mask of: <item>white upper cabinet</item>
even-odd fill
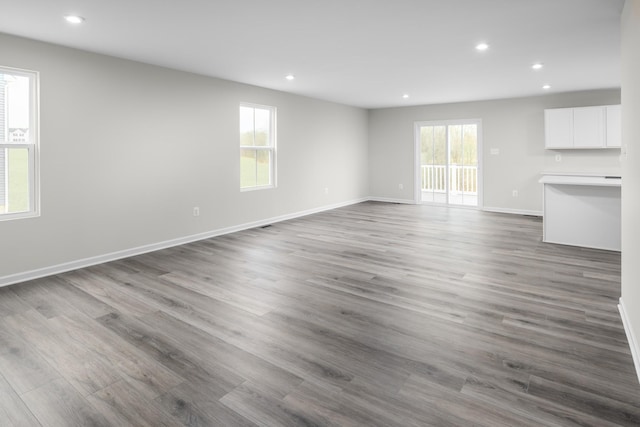
[[[604,131],[605,111],[605,107],[583,107],[573,109],[574,118],[573,119],[573,144],[574,148],[601,148],[605,146],[605,135]]]
[[[573,148],[573,109],[569,108],[563,108],[561,109],[549,109],[545,110],[545,148]]]
[[[602,106],[571,108],[545,109],[545,149],[591,149],[615,147],[620,147],[620,105],[614,106]]]
[[[606,147],[621,147],[622,143],[621,136],[621,106],[619,105],[606,106]]]

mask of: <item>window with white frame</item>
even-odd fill
[[[0,220],[35,216],[38,212],[38,169],[38,73],[36,72],[0,67]]]
[[[241,190],[268,188],[275,187],[276,141],[276,107],[247,104],[242,103],[240,107],[240,186]]]

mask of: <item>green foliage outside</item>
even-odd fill
[[[477,165],[477,125],[448,125],[451,162],[452,165],[458,165],[473,166]],[[421,164],[426,165],[447,165],[447,147],[446,134],[447,126],[424,126],[420,128],[421,151]]]
[[[240,182],[241,188],[245,188],[257,186],[265,186],[270,184],[270,177],[268,155],[266,160],[257,161],[254,155],[247,156],[243,155],[241,157],[241,165]],[[255,150],[246,150],[250,152]]]
[[[240,136],[240,146],[269,146],[269,136],[267,132],[254,132],[243,132]]]
[[[420,128],[421,154],[421,165],[427,165],[442,166],[442,168],[429,169],[421,176],[422,188],[429,190],[444,191],[448,180],[451,191],[477,192],[477,176],[468,174],[472,172],[460,166],[477,166],[478,149],[477,144],[477,125],[467,124],[465,125],[431,126],[424,126]],[[447,164],[451,165],[448,178],[444,168]]]
[[[271,184],[270,179],[271,175],[270,170],[270,152],[266,150],[260,150],[244,148],[241,151],[240,184],[241,188],[246,188],[258,186],[265,186]],[[240,136],[240,144],[243,146],[268,146],[268,133],[264,132],[243,132]]]
[[[7,149],[8,165],[8,205],[9,213],[24,212],[29,210],[29,190],[28,149]],[[0,212],[6,212],[6,206],[0,205]]]
[[[240,180],[241,188],[247,188],[265,186],[272,184],[271,179],[271,150],[263,148],[273,146],[272,135],[271,129],[273,125],[272,120],[272,109],[268,108],[261,108],[250,106],[241,106],[239,111],[240,115],[240,141],[241,151]]]

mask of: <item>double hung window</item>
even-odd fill
[[[275,107],[246,104],[240,104],[240,186],[241,190],[268,188],[275,187],[276,139],[276,111]]]
[[[34,72],[0,67],[0,220],[12,219],[37,215],[38,211],[38,134],[38,74]]]

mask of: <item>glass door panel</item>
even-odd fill
[[[446,126],[422,126],[420,129],[420,175],[422,202],[447,203],[447,181],[446,177],[447,157]]]
[[[450,204],[461,204],[463,195],[461,190],[462,178],[461,174],[462,160],[462,125],[450,125],[448,128],[448,167],[449,171],[448,175],[449,181],[449,187],[448,200]]]
[[[460,122],[453,124],[431,124],[419,126],[419,157],[420,165],[419,169],[420,201],[427,203],[437,203],[457,205],[478,206],[478,124]]]
[[[462,144],[462,185],[461,189],[462,193],[462,204],[470,206],[478,206],[478,126],[475,124],[465,124],[462,131],[463,135]]]

